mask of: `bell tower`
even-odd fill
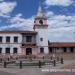
[[[38,28],[47,28],[48,27],[47,23],[47,19],[44,15],[42,11],[41,5],[39,3],[38,13],[37,11],[37,16],[35,17],[34,24],[34,30]]]
[[[35,32],[36,31],[38,33],[36,37],[37,44],[38,48],[38,53],[40,53],[40,55],[42,51],[43,53],[41,54],[48,54],[48,33],[47,29],[48,27],[47,22],[47,18],[44,16],[41,5],[39,3],[38,11],[36,16],[34,20],[34,28],[33,26]]]

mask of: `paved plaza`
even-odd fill
[[[9,72],[0,71],[0,75],[14,75],[16,74],[7,73]]]
[[[53,70],[62,69],[67,69],[72,70],[70,69],[75,69],[75,60],[71,59],[69,60],[64,60],[64,64],[57,64],[56,67],[51,66],[53,65],[46,65],[41,67],[43,68],[38,68],[38,66],[23,66],[23,69],[19,69],[19,67],[11,67],[13,68],[9,67],[5,68],[1,67],[0,70],[0,75],[75,75],[75,72],[69,71],[71,72],[64,72],[66,71],[62,72],[57,72],[43,71],[44,70],[48,70],[55,69]]]
[[[4,68],[0,69],[1,70],[2,70],[4,71],[0,71],[0,75],[75,75],[75,73],[73,72],[42,72],[43,67],[42,69],[36,68],[30,68],[18,69],[7,69],[9,68],[5,69]]]

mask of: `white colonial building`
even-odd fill
[[[48,27],[47,22],[47,18],[43,15],[41,7],[39,6],[37,15],[34,20],[34,28],[33,26],[34,31],[0,31],[0,55],[8,56],[11,55],[11,56],[14,55],[19,55],[19,56],[32,54],[33,55],[48,54],[48,34],[47,29]]]
[[[17,56],[26,56],[30,54],[34,56],[42,56],[50,54],[48,53],[56,52],[75,52],[75,43],[53,43],[49,42],[48,37],[48,30],[47,32],[48,28],[47,30],[48,27],[47,22],[47,18],[43,15],[41,7],[39,6],[37,15],[34,20],[34,25],[33,29],[35,30],[31,31],[0,31],[0,57],[5,57],[14,56],[12,57]],[[67,50],[68,48],[68,51]]]

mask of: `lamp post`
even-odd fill
[[[54,60],[56,57],[56,49],[54,47],[53,52],[54,50],[53,55]]]
[[[21,70],[22,68],[22,61],[21,60],[19,65]]]
[[[7,64],[5,60],[4,62],[4,68],[8,67],[7,66]]]

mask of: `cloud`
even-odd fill
[[[0,0],[0,2],[4,1],[5,0]]]
[[[12,29],[16,28],[20,30],[33,30],[33,25],[34,19],[33,15],[31,18],[26,19],[21,17],[23,15],[21,13],[17,14],[14,18],[13,16],[12,18],[8,20],[11,24],[9,25],[0,27],[0,30]]]
[[[49,38],[50,41],[54,41],[58,42],[59,40],[59,42],[64,41],[62,42],[69,41],[69,42],[72,41],[70,42],[75,41],[75,34],[74,36],[75,32],[74,34],[75,30],[75,15],[72,16],[68,15],[70,16],[62,15],[57,15],[55,14],[51,11],[47,11],[45,14],[48,18],[47,22],[49,26],[48,28]],[[20,13],[16,15],[15,16],[10,18],[9,20],[8,18],[8,22],[12,23],[6,26],[2,26],[1,25],[0,30],[10,30],[15,29],[24,30],[28,30],[32,31],[33,30],[34,20],[34,16],[31,17],[26,19],[24,18],[23,17],[22,13]]]
[[[49,33],[49,39],[50,41],[61,42],[75,42],[75,36],[73,32],[74,31],[63,31],[65,30],[58,31],[60,30],[56,31],[52,31],[51,29],[52,32],[49,31],[50,35]],[[63,27],[63,29],[64,29],[64,28]]]
[[[48,22],[49,28],[48,26],[49,40],[52,41],[58,41],[56,42],[60,41],[59,42],[63,41],[66,42],[64,41],[74,42],[75,40],[75,32],[74,34],[75,30],[75,15],[71,16],[70,14],[69,16],[63,15],[58,15],[54,14],[48,17],[48,19],[47,24]],[[48,13],[50,12],[52,11],[48,11]],[[46,14],[47,14],[47,13],[46,12]]]
[[[10,17],[10,14],[13,10],[17,4],[16,2],[4,2],[4,1],[0,3],[0,16],[5,17]]]
[[[50,41],[75,41],[75,33],[74,35],[75,29],[75,15],[71,16],[70,15],[68,16],[59,14],[61,15],[58,15],[54,14],[52,11],[46,10],[48,11],[44,14],[47,16],[48,20],[47,22],[49,26],[48,28],[49,38]],[[21,30],[33,30],[34,20],[34,16],[31,17],[26,19],[24,18],[23,17],[22,13],[17,14],[13,17],[10,16],[11,13],[14,9],[17,4],[16,2],[1,2],[0,5],[0,16],[5,17],[11,17],[8,19],[9,25],[3,26],[0,27],[0,30],[8,30],[6,29],[10,30],[15,29],[15,28]],[[46,0],[45,2],[48,6],[51,5],[55,5],[68,6],[72,4],[73,2],[70,0]]]
[[[45,4],[49,6],[49,5],[53,5],[64,6],[69,6],[75,1],[71,0],[46,0],[45,3]]]
[[[55,14],[51,11],[47,11],[45,15],[46,17],[50,17],[54,15]]]
[[[50,26],[50,28],[56,28],[56,27],[60,28],[61,27],[66,27],[64,28],[69,27],[73,26],[71,27],[75,26],[75,15],[71,16],[61,15],[55,15],[53,16],[48,19],[48,23]]]
[[[47,22],[49,26],[48,28],[49,38],[50,41],[58,41],[56,42],[60,41],[58,42],[63,41],[72,41],[70,42],[75,41],[75,34],[74,36],[75,28],[75,15],[71,16],[61,15],[56,15],[51,11],[49,11],[45,14],[48,18]],[[27,19],[23,18],[23,15],[20,13],[18,14],[13,17],[11,17],[8,21],[12,24],[8,24],[10,25],[0,27],[0,30],[8,30],[6,29],[10,30],[15,29],[15,28],[21,30],[31,30],[29,31],[33,30],[34,20],[34,16],[31,17]]]

